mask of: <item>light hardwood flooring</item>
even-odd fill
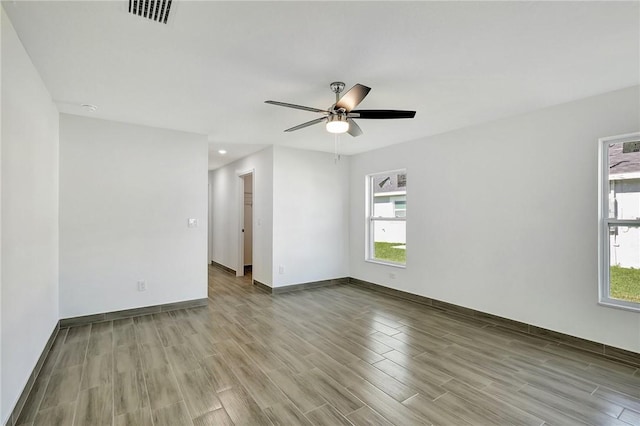
[[[350,285],[329,287],[272,296],[251,285],[249,280],[209,267],[209,306],[70,328],[61,330],[17,424],[36,425],[194,426],[217,425],[511,425],[640,425],[640,371],[633,366],[616,363],[531,336]]]

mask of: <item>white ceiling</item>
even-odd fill
[[[313,113],[263,104],[268,99],[325,108],[335,100],[327,85],[338,79],[350,86],[358,82],[373,88],[360,109],[408,109],[418,111],[415,120],[359,120],[365,135],[354,139],[345,134],[339,139],[342,154],[357,153],[625,87],[640,84],[640,2],[624,2],[265,2],[175,1],[168,26],[127,14],[127,0],[100,2],[2,2],[5,9],[61,112],[207,134],[210,142],[210,169],[272,144],[333,152],[335,139],[319,125],[284,134],[284,129],[318,117]],[[79,107],[83,102],[98,105],[98,111],[89,114]],[[224,158],[215,152],[222,147],[229,152]]]

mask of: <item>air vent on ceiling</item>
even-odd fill
[[[154,21],[166,24],[172,4],[172,0],[129,0],[129,13]]]

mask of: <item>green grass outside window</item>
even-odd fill
[[[610,297],[617,299],[640,303],[640,269],[630,268],[625,268],[618,266],[610,266]]]
[[[404,264],[406,263],[406,249],[393,248],[399,246],[403,246],[406,244],[402,243],[375,242],[374,253],[374,257],[376,260],[387,261]]]

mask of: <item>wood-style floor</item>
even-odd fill
[[[216,268],[209,268],[209,306],[71,328],[60,333],[17,424],[38,425],[104,425],[169,426],[192,425],[419,425],[426,424],[449,425],[640,425],[640,371],[632,366],[615,363],[544,340],[349,285],[322,288],[272,296],[258,289],[245,278],[237,278]]]

